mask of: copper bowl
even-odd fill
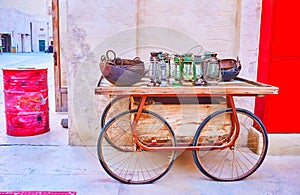
[[[144,62],[143,62],[139,60],[134,60],[122,59],[123,63],[118,64],[117,60],[114,63],[110,62],[100,62],[100,69],[104,78],[110,82],[111,83],[118,86],[129,86],[134,84],[138,82],[146,75],[147,71],[145,71]]]
[[[219,59],[219,61],[221,69],[229,69],[235,67],[240,66],[240,62],[238,58],[236,59],[238,60],[234,59]]]
[[[225,81],[230,81],[230,80],[235,78],[240,72],[241,68],[241,64],[239,59],[238,58],[236,59],[221,59],[219,60],[221,69],[222,80]]]

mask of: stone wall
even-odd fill
[[[66,32],[62,36],[62,54],[68,67],[69,119],[70,145],[95,145],[100,129],[99,119],[102,110],[109,100],[109,97],[94,96],[94,89],[101,74],[98,65],[100,56],[108,49],[113,49],[122,57],[129,57],[139,56],[144,60],[148,60],[150,51],[155,49],[177,52],[185,52],[198,45],[203,46],[204,50],[215,51],[220,58],[234,58],[238,55],[242,61],[242,67],[241,76],[254,80],[256,79],[258,45],[261,4],[260,0],[247,1],[235,0],[179,0],[175,1],[167,0],[162,1],[156,0],[130,0],[100,1],[96,0],[84,1],[65,0],[65,16]],[[239,106],[253,108],[253,99],[249,99],[245,103],[238,101]],[[194,48],[193,52],[199,52],[200,47]]]

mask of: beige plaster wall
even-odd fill
[[[32,15],[44,15],[44,16],[48,15],[48,9],[52,7],[49,7],[49,0],[34,0],[34,4],[32,0],[1,0],[0,3],[0,8],[16,9],[25,13]]]
[[[70,145],[96,145],[97,136],[100,130],[99,123],[100,112],[108,101],[107,98],[99,98],[94,95],[94,89],[100,76],[100,70],[98,64],[100,56],[108,49],[112,48],[118,53],[128,48],[135,48],[135,29],[130,29],[136,26],[136,0],[102,1],[92,0],[88,1],[70,0],[67,3],[67,42],[64,46],[63,54],[68,64],[68,87],[69,115]],[[115,33],[116,35],[111,38]]]
[[[63,47],[62,54],[68,67],[69,107],[70,145],[95,145],[100,129],[99,120],[101,113],[109,98],[94,95],[94,89],[101,74],[98,66],[99,58],[108,49],[114,49],[120,56],[131,58],[137,55],[148,61],[150,50],[169,50],[175,52],[185,52],[197,45],[202,45],[204,49],[217,52],[220,58],[232,58],[238,56],[242,59],[243,67],[241,75],[251,79],[256,79],[257,58],[260,12],[260,0],[245,1],[237,0],[179,0],[175,1],[167,0],[162,1],[156,0],[126,0],[106,1],[92,0],[88,1],[66,0],[66,34],[62,42]],[[254,102],[250,100],[244,106],[248,106]],[[198,47],[192,51],[197,52]]]
[[[240,33],[239,52],[239,56],[241,60],[242,64],[242,70],[239,76],[245,78],[256,81],[257,77],[258,55],[259,47],[260,25],[261,11],[261,0],[253,0],[249,1],[245,0],[241,0],[241,12]],[[251,98],[236,98],[236,102],[237,106],[241,107],[246,108],[253,111],[255,104],[255,98],[253,97]]]
[[[168,0],[161,1],[159,0],[143,0],[138,2],[138,26],[150,25],[155,26],[168,27],[185,34],[195,40],[199,44],[203,46],[205,50],[213,51],[217,52],[220,58],[233,57],[234,55],[234,48],[237,44],[235,40],[235,36],[239,36],[237,33],[236,24],[240,22],[236,16],[236,14],[239,9],[237,0],[190,0],[189,1],[183,0],[176,0],[178,1]],[[177,39],[172,42],[181,42],[182,51],[187,52],[188,49],[196,45],[186,45],[184,41]],[[147,37],[138,37],[142,40],[151,40],[151,36]],[[197,53],[197,50],[193,51]],[[169,36],[167,35],[163,37]]]
[[[60,57],[61,69],[61,85],[63,86],[67,86],[68,74],[68,64],[67,60],[68,60],[66,55],[68,54],[68,44],[69,44],[68,40],[69,38],[67,30],[68,29],[67,20],[68,8],[68,4],[67,0],[60,0],[59,3],[59,21],[60,41],[60,47],[61,53]]]

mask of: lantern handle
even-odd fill
[[[197,45],[189,49],[188,53],[189,53],[194,49],[198,47],[200,47],[201,48],[198,54],[200,54],[203,50],[204,49],[202,45],[198,44],[200,45]]]

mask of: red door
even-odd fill
[[[297,113],[300,111],[300,105],[298,95],[300,87],[300,28],[298,28],[300,16],[300,0],[291,0],[287,1],[281,0],[263,0],[260,43],[258,74],[258,81],[270,84],[279,87],[279,95],[270,95],[265,98],[257,98],[255,112],[263,121],[269,133],[300,133],[300,126],[298,122],[299,118]]]

